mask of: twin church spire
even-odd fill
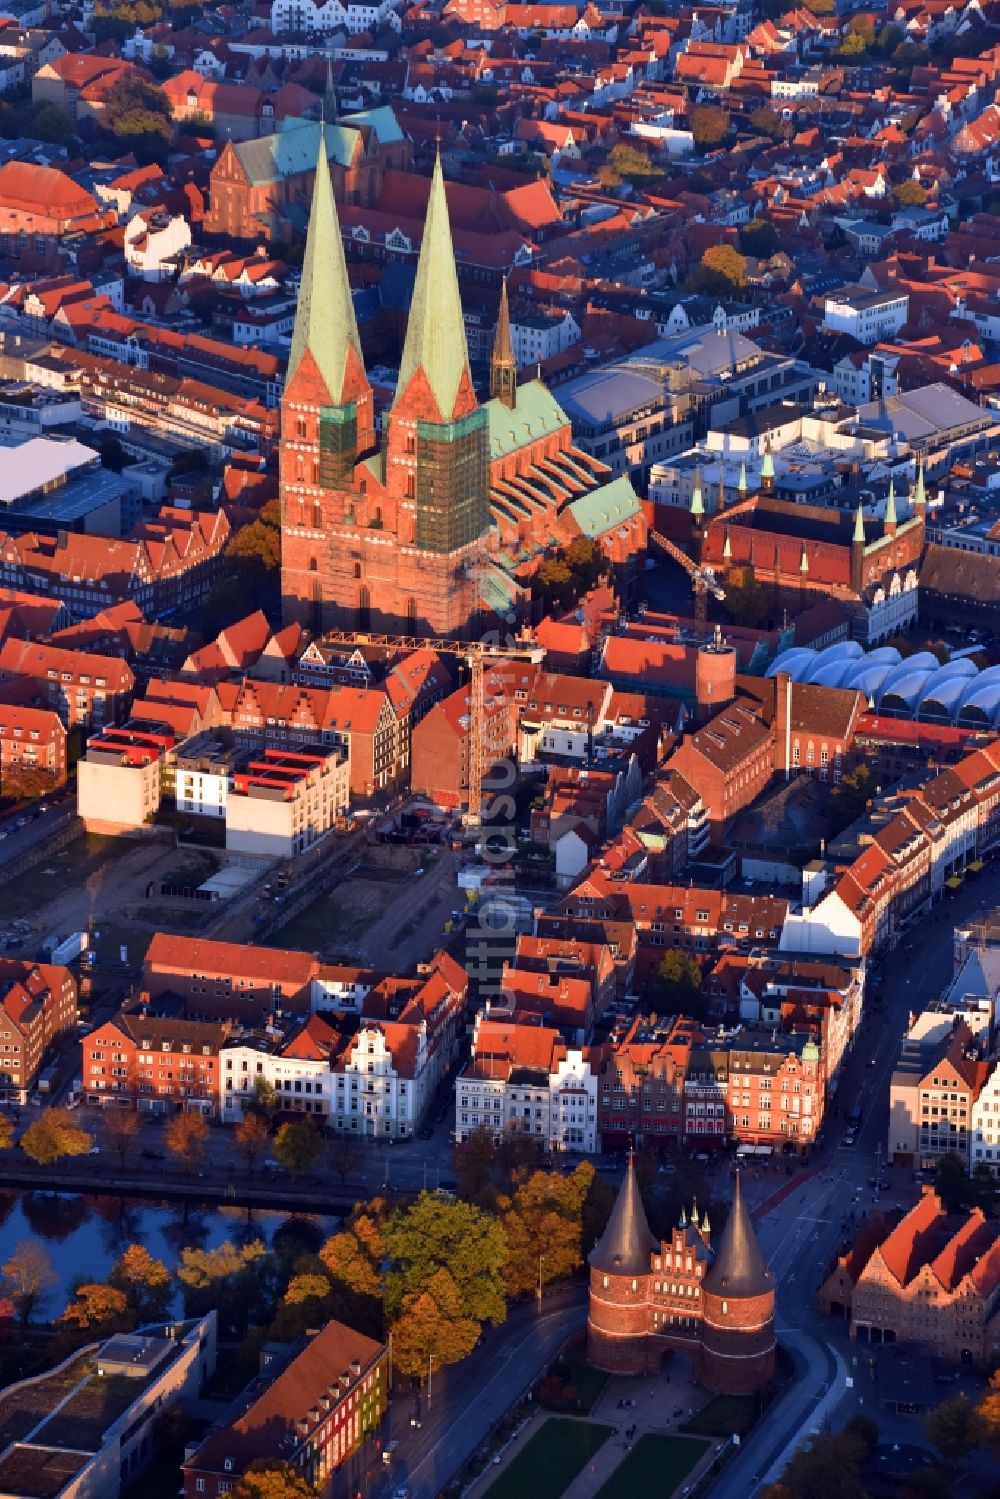
[[[468,352],[440,157],[436,158],[394,404],[398,404],[421,372],[438,411],[427,411],[427,419],[447,422],[473,408],[475,401],[469,369]],[[308,351],[326,385],[331,405],[340,405],[351,397],[344,384],[355,355],[363,373],[362,354],[327,156],[325,128],[321,128],[317,164],[297,310],[286,377],[290,383]],[[460,400],[465,385],[467,400]]]

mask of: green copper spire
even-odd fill
[[[691,499],[690,512],[693,517],[700,517],[704,515],[704,509],[701,482],[701,473],[700,468],[696,468],[695,481]]]
[[[923,462],[921,462],[918,469],[914,499],[914,506],[923,509],[926,504],[925,479],[924,468]]]
[[[338,117],[337,98],[336,88],[333,77],[332,60],[328,59],[322,109],[323,120],[328,123],[335,123]]]
[[[286,377],[290,380],[307,349],[311,353],[326,384],[332,404],[340,404],[349,348],[353,348],[361,361],[362,356],[326,152],[325,130],[321,128],[316,172],[298,302]]]
[[[741,462],[738,484],[738,490],[741,496],[745,496],[747,492],[748,488],[746,465],[745,461]]]
[[[467,344],[441,163],[438,155],[434,169],[397,387],[397,398],[403,394],[418,369],[422,367],[444,422],[452,419],[462,374],[468,367]]]
[[[863,508],[859,501],[857,509],[853,538],[855,544],[859,543],[863,546],[865,542],[865,534]]]
[[[895,498],[894,482],[891,476],[889,486],[884,521],[886,527],[897,525],[897,516]]]
[[[775,474],[773,456],[769,442],[765,448],[761,466],[761,479],[773,481]]]

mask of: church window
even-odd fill
[[[637,1279],[633,1279],[631,1283],[631,1288],[634,1293],[638,1288]]]
[[[300,438],[305,438],[307,434],[306,421],[304,415],[299,415],[296,420],[296,435]]]
[[[360,579],[362,574],[361,566],[361,562],[354,562],[354,576],[356,579]]]
[[[309,568],[310,572],[318,572],[318,562],[315,557],[311,557],[309,563]]]
[[[603,1288],[607,1289],[609,1285],[609,1278],[606,1274],[603,1277]]]
[[[728,1302],[724,1300],[722,1303],[721,1309],[723,1314],[724,1315],[728,1314]]]

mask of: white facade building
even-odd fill
[[[825,296],[823,327],[829,331],[846,333],[865,345],[871,345],[881,340],[894,338],[907,320],[909,308],[909,294],[890,291],[873,291],[863,286],[854,286],[840,289]]]
[[[398,31],[402,28],[392,0],[381,0],[375,4],[343,3],[339,0],[325,0],[325,4],[312,0],[274,0],[271,11],[271,30],[277,36],[290,32],[314,35],[328,35],[346,31],[351,37],[368,31],[373,35],[384,22]]]

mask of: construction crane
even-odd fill
[[[439,653],[461,657],[470,668],[469,781],[469,802],[465,823],[469,826],[479,826],[482,818],[482,783],[488,771],[485,727],[484,664],[487,660],[522,660],[539,664],[544,660],[545,648],[521,638],[510,645],[490,644],[442,638],[409,636],[361,631],[330,630],[323,633],[323,642],[337,644],[366,645],[398,651],[430,649]]]
[[[716,600],[721,601],[726,595],[712,568],[695,563],[679,546],[654,529],[648,531],[648,541],[680,565],[686,572],[691,580],[695,605],[695,619],[699,626],[705,626],[707,619],[707,596],[709,592]]]

